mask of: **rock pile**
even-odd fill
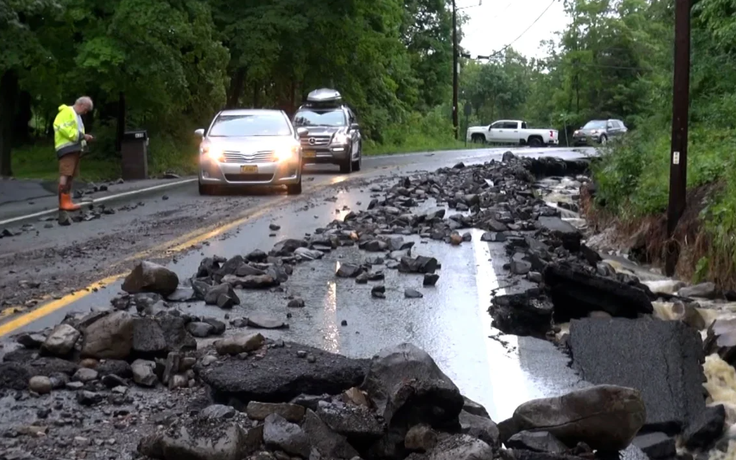
[[[594,387],[557,398],[533,401],[519,407],[511,420],[503,422],[499,429],[482,407],[462,396],[458,388],[439,368],[427,353],[408,343],[384,350],[369,361],[356,360],[292,344],[265,343],[251,335],[248,356],[222,358],[208,364],[197,364],[196,370],[214,390],[215,404],[175,421],[172,425],[142,439],[138,447],[139,453],[150,458],[166,460],[177,458],[210,459],[369,459],[457,460],[490,459],[505,453],[517,458],[530,458],[543,452],[551,458],[570,459],[577,455],[589,456],[593,449],[616,451],[626,448],[644,423],[645,408],[637,390],[611,386]],[[311,364],[303,354],[315,354]],[[237,411],[223,402],[237,405]],[[509,450],[501,450],[502,442]]]
[[[171,388],[196,386],[193,367],[197,360],[197,343],[195,337],[225,332],[225,325],[217,321],[206,318],[200,321],[196,318],[178,316],[175,311],[150,317],[134,316],[124,311],[104,311],[81,315],[71,315],[46,334],[20,334],[15,340],[23,347],[6,353],[0,366],[0,389],[29,389],[41,395],[57,389],[82,390],[80,402],[99,402],[110,389],[113,395],[122,395],[131,382],[143,387],[154,387],[160,384]],[[99,393],[99,399],[89,396]]]

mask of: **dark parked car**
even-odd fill
[[[306,101],[297,111],[293,120],[294,126],[306,130],[306,134],[301,136],[301,142],[304,163],[323,163],[339,165],[341,173],[348,173],[361,170],[362,161],[362,137],[355,113],[343,103],[341,94],[337,91],[332,89],[320,89],[310,92]]]
[[[593,120],[588,122],[585,126],[574,132],[573,137],[573,141],[574,145],[585,145],[594,143],[601,144],[606,144],[609,140],[613,140],[625,134],[629,130],[620,119],[610,119],[608,120]]]

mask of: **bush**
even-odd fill
[[[367,155],[439,150],[463,148],[464,142],[455,140],[450,114],[441,108],[437,108],[425,115],[412,112],[404,122],[392,125],[384,131],[382,136],[383,142],[379,144],[369,139],[364,143],[364,150]]]

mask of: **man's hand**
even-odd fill
[[[92,135],[86,134],[84,136],[86,141],[90,141],[94,140],[94,137]]]

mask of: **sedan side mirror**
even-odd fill
[[[309,131],[308,130],[308,129],[303,127],[299,127],[296,131],[298,136],[301,138],[307,136]]]
[[[358,130],[360,127],[359,123],[353,123],[350,125],[350,129],[353,130]]]
[[[198,129],[194,132],[196,136],[200,137],[204,137],[204,129]]]

